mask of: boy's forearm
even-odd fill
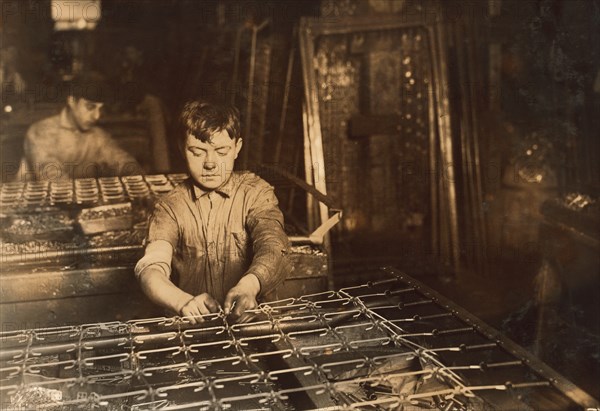
[[[151,267],[147,267],[140,275],[140,281],[141,287],[144,292],[152,302],[179,314],[181,309],[188,301],[194,297],[190,294],[183,291],[173,284],[164,274],[161,270]]]

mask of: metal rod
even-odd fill
[[[434,84],[434,74],[431,59],[428,59],[428,81],[427,85],[428,107],[429,156],[430,178],[429,177],[430,193],[431,237],[431,251],[433,256],[439,256],[440,251],[439,234],[439,202],[437,186],[439,181],[438,170],[438,148],[436,128],[436,112],[434,103],[435,99],[433,88]],[[434,41],[429,36],[429,46]]]
[[[291,83],[294,63],[294,59],[296,52],[296,45],[298,29],[296,25],[293,30],[292,39],[290,50],[288,57],[288,59],[285,84],[278,132],[276,143],[274,159],[275,164],[279,163],[281,155],[282,144],[289,102],[290,87]]]
[[[308,193],[312,194],[318,201],[323,203],[332,208],[338,208],[334,203],[332,199],[324,193],[299,178],[293,174],[287,171],[276,166],[266,165],[261,165],[261,168],[275,173],[280,175],[284,177],[296,185],[304,190]]]
[[[143,250],[143,245],[131,245],[129,246],[117,246],[93,248],[46,251],[35,253],[28,253],[16,255],[2,255],[2,263],[7,263],[11,264],[42,261],[49,259],[53,259],[67,257],[96,255],[101,254],[124,252],[129,251],[138,251]]]
[[[465,210],[463,214],[464,232],[467,247],[465,251],[466,259],[467,264],[474,266],[479,273],[482,268],[478,249],[480,242],[477,214],[478,205],[475,195],[475,185],[473,173],[473,160],[471,155],[472,137],[472,118],[471,111],[474,110],[472,96],[470,92],[470,84],[473,80],[469,75],[467,66],[472,62],[467,61],[465,53],[465,33],[462,29],[462,25],[459,21],[454,27],[456,58],[458,67],[460,91],[461,95],[461,120],[460,124],[461,156],[463,196],[465,205]]]
[[[247,29],[246,25],[243,25],[238,28],[236,35],[236,39],[234,49],[234,65],[233,69],[231,85],[232,89],[232,93],[230,97],[230,104],[233,105],[235,104],[235,101],[237,85],[239,66],[240,53],[241,45],[241,39],[243,31]]]
[[[260,25],[253,25],[252,28],[251,51],[248,75],[248,90],[246,110],[246,117],[244,135],[243,137],[247,147],[243,155],[243,162],[242,167],[247,168],[248,166],[249,152],[249,144],[251,137],[252,113],[252,108],[254,93],[254,81],[256,61],[256,48],[258,32],[268,25],[268,20],[264,20]]]
[[[306,103],[303,100],[302,107],[303,133],[303,139],[305,174],[306,181],[308,185],[314,185],[314,177],[312,171],[312,154],[310,142],[308,134],[309,134],[308,116]],[[315,200],[312,196],[306,195],[307,221],[309,231],[315,229],[317,225],[316,206]]]
[[[436,78],[437,82],[436,91],[438,106],[438,124],[440,131],[440,135],[441,151],[445,173],[443,173],[442,180],[444,187],[445,201],[448,213],[448,223],[450,258],[449,262],[457,275],[460,269],[458,220],[457,211],[453,155],[452,132],[450,120],[449,95],[449,86],[447,76],[447,59],[444,26],[439,24],[429,30],[431,37],[435,39],[431,55],[434,63],[433,66],[437,74]]]
[[[473,119],[473,155],[475,178],[475,197],[480,241],[479,246],[480,255],[484,275],[488,275],[489,271],[487,242],[487,224],[484,211],[484,203],[483,184],[480,153],[480,134],[481,128],[475,107],[472,111]],[[482,94],[475,91],[475,86],[482,87],[481,70],[477,70],[475,66],[480,59],[476,53],[477,48],[476,41],[479,37],[475,31],[475,27],[471,25],[469,47],[467,47],[467,52],[470,64],[468,66],[473,85],[470,89],[471,95],[471,101],[476,107],[480,107],[483,102],[481,98],[476,97]]]
[[[302,19],[300,29],[300,46],[304,84],[306,111],[307,136],[310,147],[310,167],[305,171],[312,174],[311,180],[316,188],[323,193],[327,194],[326,179],[325,162],[319,110],[319,100],[317,88],[317,82],[314,65],[314,51],[315,31],[311,29],[310,24],[311,20],[307,19]],[[320,221],[317,225],[328,219],[328,211],[327,206],[323,203],[319,203],[317,207],[319,214]],[[326,237],[325,242],[328,251],[331,251],[329,245],[329,236]],[[310,228],[314,230],[315,226]]]
[[[290,189],[288,200],[287,209],[288,214],[291,215],[293,214],[294,198],[295,198],[296,188],[297,187],[293,186]],[[294,155],[293,171],[293,175],[297,175],[300,162],[301,155],[301,151],[299,150],[295,150]]]

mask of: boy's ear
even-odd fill
[[[76,103],[76,99],[72,96],[68,96],[67,99],[67,105],[72,108],[73,107],[74,107]]]
[[[236,141],[235,153],[235,157],[233,158],[237,159],[239,153],[242,147],[242,139],[240,138],[239,137]]]

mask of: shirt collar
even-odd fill
[[[213,191],[218,193],[226,197],[230,197],[235,185],[234,173],[232,172],[227,181],[220,186],[214,190],[206,190],[197,185],[194,181],[190,178],[194,200],[198,200],[201,197],[208,194]]]

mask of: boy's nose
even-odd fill
[[[204,162],[204,168],[207,170],[212,170],[216,168],[216,164],[215,162],[211,162],[207,161],[208,162]]]
[[[93,121],[98,121],[101,115],[100,111],[101,110],[97,109],[93,111],[92,116]]]

